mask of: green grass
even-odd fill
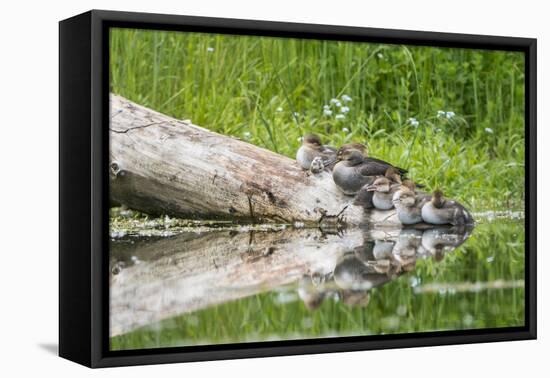
[[[432,259],[417,260],[415,270],[371,291],[369,304],[365,307],[351,307],[329,298],[317,310],[308,310],[300,300],[282,304],[278,300],[279,292],[267,292],[165,320],[120,336],[111,338],[112,350],[219,343],[257,341],[332,336],[383,334],[520,326],[524,325],[524,291],[523,287],[504,289],[486,289],[478,291],[431,293],[415,293],[411,281],[418,280],[420,286],[430,284],[459,284],[465,282],[493,282],[500,280],[510,282],[524,279],[524,227],[521,221],[498,221],[478,225],[472,236],[464,245],[449,253],[439,263]],[[287,293],[295,293],[295,287],[287,287]]]
[[[293,158],[300,143],[299,137],[308,132],[317,132],[328,143],[336,145],[353,140],[367,143],[372,155],[409,169],[413,178],[431,189],[442,188],[448,196],[457,198],[473,209],[524,208],[524,57],[522,53],[512,52],[391,45],[174,32],[115,29],[111,31],[111,90],[141,104],[177,118],[186,119],[217,132],[238,137]],[[344,94],[352,97],[345,119],[336,119],[339,109],[329,103],[332,98],[341,99]],[[456,113],[451,119],[436,116],[439,110]],[[323,105],[331,105],[332,116],[323,114]],[[415,128],[408,119],[412,117],[420,123]]]

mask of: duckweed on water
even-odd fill
[[[123,207],[115,207],[110,209],[110,237],[114,240],[129,237],[168,237],[187,232],[202,233],[216,230],[220,231],[222,230],[239,232],[262,231],[276,231],[284,229],[289,225],[281,224],[251,224],[247,225],[237,224],[231,221],[209,220],[194,220],[174,218],[167,216],[155,217],[133,210],[127,209]],[[303,224],[294,226],[303,228]]]

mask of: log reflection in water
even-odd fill
[[[342,234],[326,234],[314,229],[288,229],[276,232],[238,232],[216,231],[200,234],[183,234],[176,237],[154,241],[114,242],[111,247],[110,313],[110,335],[115,336],[172,317],[274,289],[284,285],[297,284],[299,296],[310,310],[318,307],[327,296],[337,296],[348,305],[367,305],[369,297],[368,289],[381,285],[413,269],[418,256],[432,256],[439,261],[446,251],[455,248],[468,238],[470,230],[441,227],[424,231],[413,229],[370,230],[352,229]]]

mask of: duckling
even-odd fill
[[[401,186],[401,179],[398,171],[394,167],[390,167],[386,172],[385,176],[377,178],[372,184],[367,186],[365,190],[374,192],[372,199],[373,205],[376,208],[382,210],[387,210],[391,209],[395,206],[392,201],[393,195]],[[395,180],[393,183],[391,179]]]
[[[397,211],[398,218],[402,224],[409,225],[422,222],[421,209],[425,202],[425,199],[417,198],[416,193],[406,187],[402,187],[394,193],[392,201]]]
[[[374,204],[373,203],[374,192],[373,191],[369,191],[368,188],[371,184],[365,184],[357,193],[353,201],[353,205],[358,206],[360,206],[367,210],[375,208]]]
[[[473,219],[469,212],[460,204],[456,201],[445,199],[442,192],[439,190],[434,191],[430,201],[424,204],[421,210],[421,214],[423,221],[427,223],[440,225],[444,224],[459,225],[469,225],[474,223]]]
[[[393,208],[394,206],[392,202],[393,194],[397,189],[397,187],[392,188],[390,180],[385,177],[379,177],[371,184],[365,187],[366,191],[373,192],[372,201],[374,208],[382,210],[388,210]]]
[[[364,263],[366,263],[369,261],[374,259],[373,251],[374,247],[375,244],[373,240],[365,239],[367,240],[364,240],[363,244],[357,246],[357,247],[353,248],[353,252],[356,258],[360,261]]]
[[[422,233],[422,246],[429,252],[433,251],[440,247],[448,250],[452,250],[460,246],[468,239],[473,228],[471,227],[467,227],[443,225],[427,229]]]
[[[395,243],[393,240],[375,240],[375,244],[373,250],[373,254],[375,259],[378,260],[391,260],[392,258],[392,251],[394,247]]]
[[[412,191],[415,192],[417,191],[416,185],[413,180],[408,179],[404,179],[401,184],[402,186],[407,188]]]
[[[384,274],[391,277],[395,274],[396,270],[396,261],[392,253],[395,242],[390,240],[374,240],[374,247],[372,253],[372,258],[369,260],[364,262],[367,266],[374,270],[377,273]]]
[[[410,179],[407,178],[401,181],[401,187],[407,188],[415,193],[417,199],[425,201],[431,199],[431,194],[427,193],[418,189],[424,187],[424,185],[420,184],[417,183]]]
[[[312,161],[310,167],[310,169],[311,173],[316,174],[322,172],[325,168],[325,166],[323,162],[323,158],[319,156],[316,156]]]
[[[316,287],[312,282],[310,277],[305,276],[300,280],[297,292],[299,297],[303,302],[305,306],[308,310],[314,310],[321,306],[322,303],[325,298],[325,292],[321,289]]]
[[[400,271],[408,272],[414,269],[416,262],[418,250],[421,245],[422,231],[415,229],[402,229],[393,248],[392,253],[398,266]]]
[[[314,134],[306,134],[303,139],[302,145],[297,152],[296,159],[301,168],[305,170],[310,170],[312,163],[316,157],[320,157],[323,164],[323,168],[331,166],[336,160],[336,149],[330,146],[323,145],[319,136]],[[317,166],[313,168],[318,168]]]
[[[463,227],[445,226],[439,226],[425,230],[422,235],[422,247],[427,256],[433,256],[434,261],[438,262],[442,260],[447,251],[451,251],[461,245],[469,236],[469,231]]]
[[[367,307],[370,301],[370,295],[369,291],[363,290],[343,290],[339,293],[341,294],[342,301],[345,305],[353,307]]]

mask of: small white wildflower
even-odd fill
[[[403,305],[401,305],[397,307],[396,311],[397,315],[401,316],[405,316],[407,312],[407,307]]]
[[[474,321],[474,317],[470,314],[466,314],[463,318],[463,321],[464,325],[469,326],[471,326],[472,325]]]
[[[346,106],[342,106],[344,107],[341,107],[340,111],[342,112],[340,113],[348,113],[350,109],[350,108]]]
[[[289,303],[297,301],[299,298],[295,293],[285,292],[279,292],[275,298],[274,299],[275,302],[280,305]]]
[[[330,101],[331,104],[335,104],[341,102],[336,98],[332,98]]]
[[[492,134],[494,133],[493,129],[487,127],[486,129],[485,127],[485,132],[490,133],[488,134]]]
[[[456,114],[452,111],[448,111],[447,113],[446,111],[446,115],[445,113],[447,119],[450,119],[454,117],[455,115]]]
[[[215,49],[212,47],[208,47],[207,50],[207,52],[214,52]]]
[[[126,232],[122,230],[120,231],[111,231],[110,235],[113,239],[117,238],[121,238],[125,236],[126,236]]]
[[[446,112],[442,110],[438,110],[437,113],[437,117],[445,117],[446,113]]]
[[[306,318],[304,318],[301,323],[302,327],[308,329],[312,327],[313,326],[313,322],[312,318],[308,317]]]
[[[295,117],[299,117],[300,115],[300,113],[298,112],[294,112],[293,114]]]
[[[413,287],[414,287],[418,286],[421,282],[421,281],[419,277],[411,277],[409,281],[410,282],[410,286]]]
[[[417,127],[419,125],[419,121],[415,118],[412,117],[408,119],[408,121],[413,127]]]
[[[345,94],[341,96],[341,98],[344,103],[351,102],[352,102],[352,98],[349,96]]]
[[[335,119],[340,120],[341,120],[345,119],[345,115],[341,114],[339,114],[335,116]]]
[[[383,59],[384,57],[382,53],[377,53],[377,57],[380,59]]]
[[[342,131],[346,133],[350,132],[349,131],[349,129],[345,127],[341,129],[343,130]]]
[[[341,107],[342,105],[340,101],[338,101],[333,104],[337,107]]]
[[[200,322],[199,318],[195,315],[189,315],[185,316],[185,322],[190,325],[196,327]]]
[[[328,109],[325,109],[323,112],[324,115],[328,116],[332,115],[332,111]]]
[[[251,133],[247,131],[243,133],[244,138],[249,139],[251,137]]]
[[[490,263],[494,261],[494,256],[490,256],[485,260],[489,263]]]
[[[325,105],[324,104],[323,109],[326,110],[330,109],[330,106],[329,105]]]
[[[302,142],[303,141],[303,137],[299,137],[298,136],[297,141]]]
[[[283,110],[283,108],[282,107],[278,107],[276,110],[276,112],[282,112]]]

